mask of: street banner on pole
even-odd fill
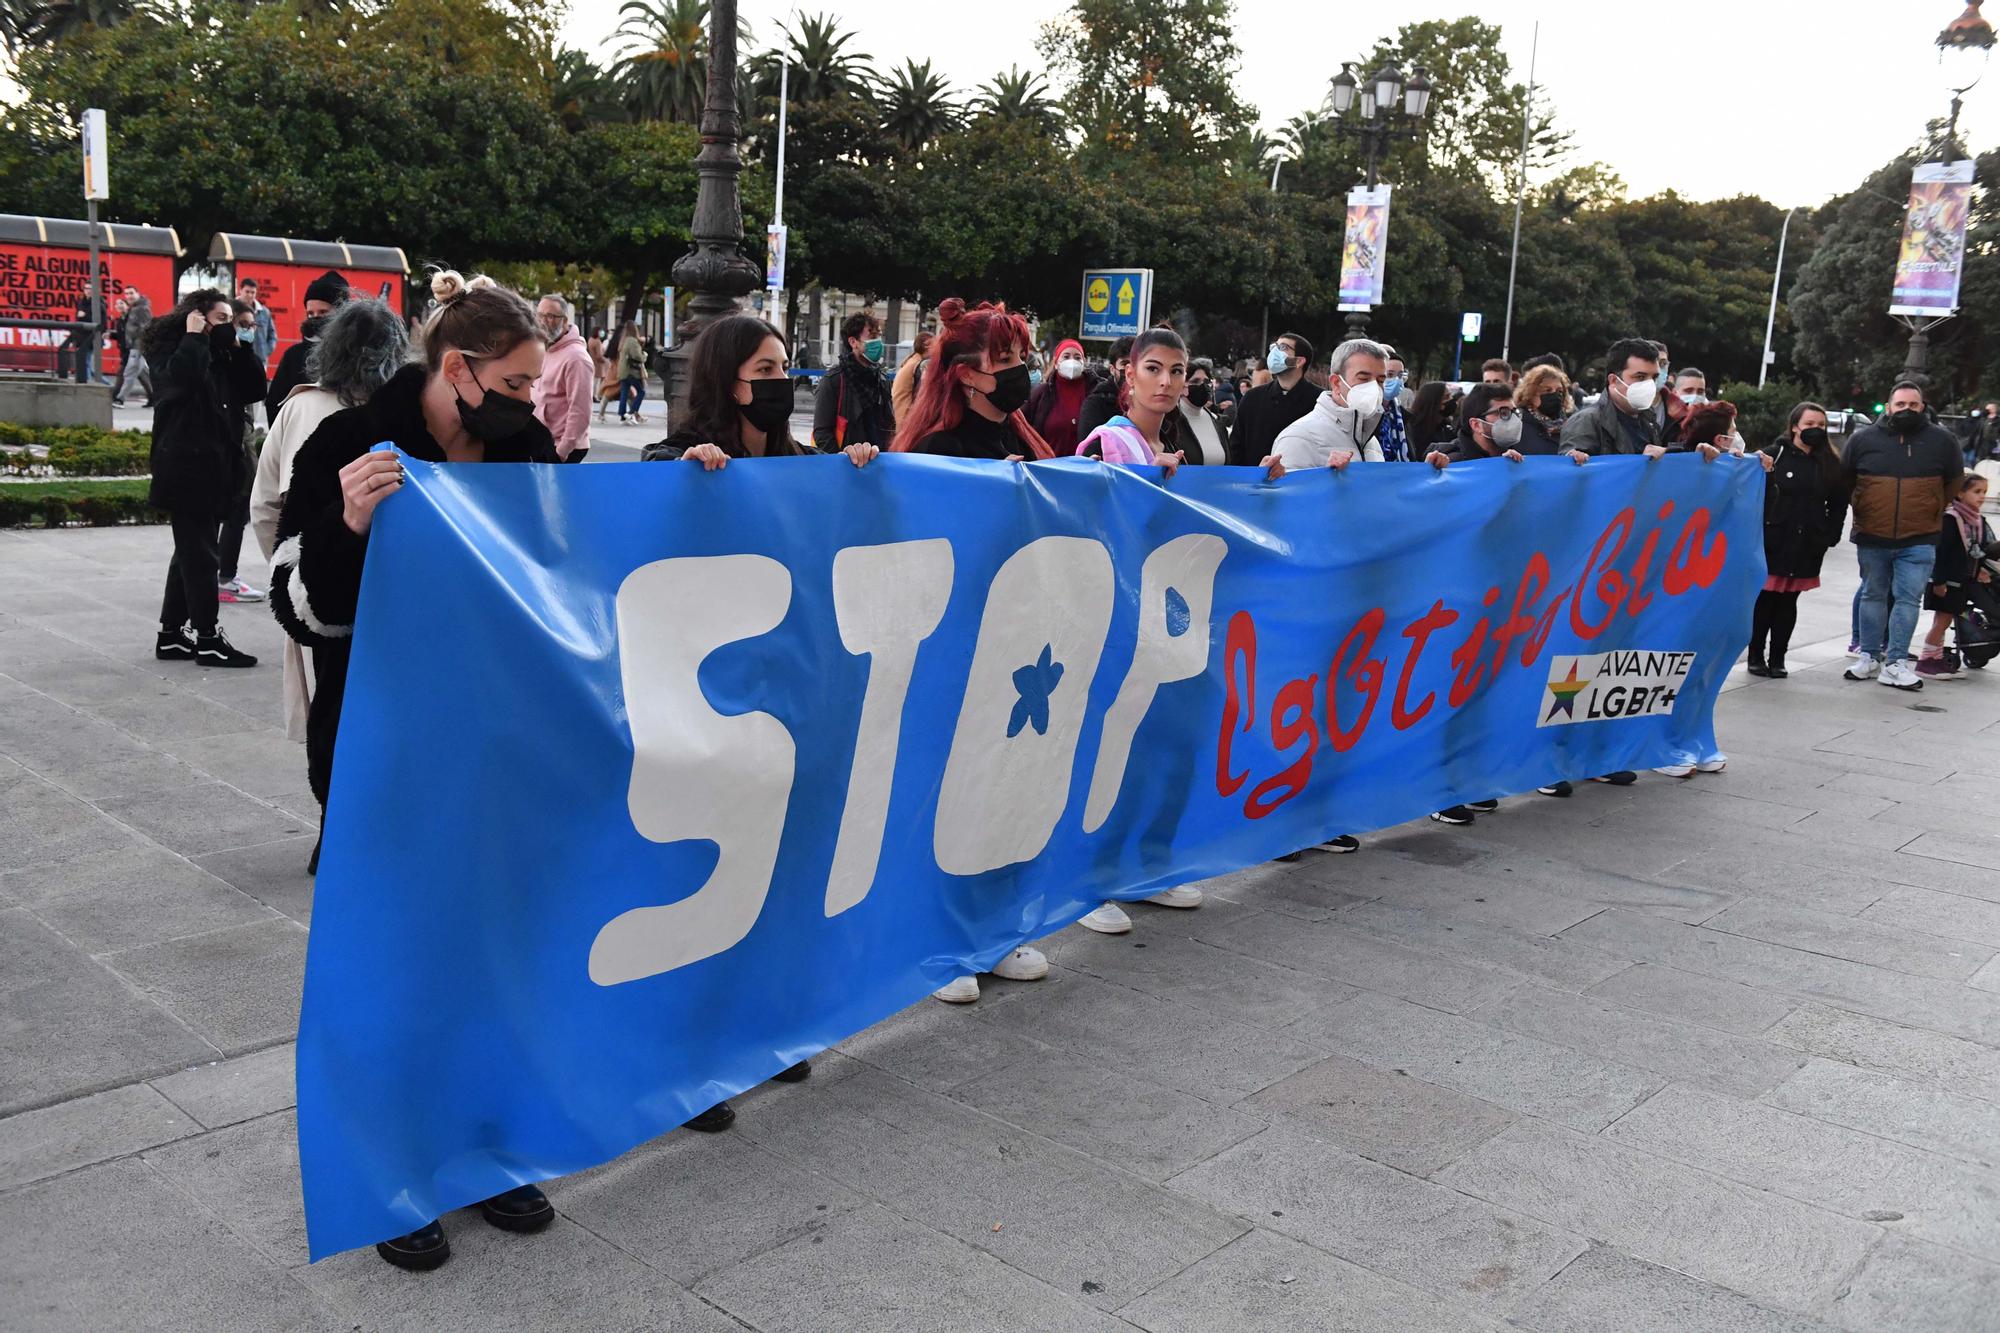
[[[340,728],[297,1044],[298,1134],[312,1257],[403,1234],[453,1208],[606,1161],[1114,899],[1127,901],[1466,801],[1619,770],[1717,758],[1712,713],[1763,581],[1763,474],[1754,464],[1676,457],[1316,470],[1271,482],[1253,468],[1135,469],[1067,459],[1018,466],[892,453],[859,470],[838,458],[771,459],[726,468],[445,466],[405,459],[408,481],[373,520]],[[1449,532],[1454,559],[1427,558]]]
[[[1971,205],[1974,165],[1973,161],[1925,163],[1915,167],[1895,275],[1890,313],[1894,315],[1943,317],[1956,313],[1963,270],[1965,239]]]
[[[1090,270],[1084,272],[1080,320],[1080,339],[1111,341],[1123,336],[1135,336],[1150,325],[1153,270],[1135,268]]]
[[[1366,311],[1383,302],[1383,294],[1391,186],[1385,184],[1372,188],[1356,186],[1348,196],[1339,291],[1339,309],[1343,311]]]
[[[785,286],[785,265],[788,230],[786,224],[768,224],[767,229],[767,262],[766,287],[774,291],[781,289]]]

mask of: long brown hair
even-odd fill
[[[892,451],[910,451],[934,433],[957,429],[968,410],[963,389],[965,372],[979,373],[980,360],[990,352],[1019,351],[1024,357],[1034,349],[1026,320],[1002,306],[984,302],[971,310],[957,296],[943,300],[938,309],[939,328],[926,363],[919,392],[892,443]],[[1027,453],[1040,460],[1054,457],[1053,451],[1017,409],[1005,421]]]
[[[746,456],[741,434],[741,414],[733,392],[742,366],[755,355],[767,338],[776,337],[784,347],[784,336],[767,321],[752,315],[740,314],[723,317],[704,328],[689,349],[689,412],[687,424],[677,434],[693,431],[699,439],[715,444],[732,457]],[[790,438],[788,424],[767,435],[765,456],[796,455],[805,452]]]

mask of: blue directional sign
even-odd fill
[[[1135,336],[1149,325],[1153,283],[1152,269],[1092,269],[1084,271],[1080,321],[1080,338],[1110,341],[1123,336]]]

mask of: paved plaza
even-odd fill
[[[1054,972],[1034,986],[989,981],[977,1006],[918,1005],[820,1057],[810,1082],[755,1090],[722,1136],[677,1131],[548,1190],[561,1216],[541,1236],[504,1235],[464,1212],[446,1219],[456,1256],[434,1275],[401,1273],[364,1250],[307,1266],[295,1146],[291,1052],[313,889],[303,870],[315,831],[302,754],[279,730],[279,631],[263,607],[224,607],[228,632],[268,664],[236,673],[150,659],[168,529],[0,532],[0,1327],[43,1329],[1289,1330],[1688,1333],[1831,1328],[1947,1332],[2000,1329],[2000,670],[1910,694],[1841,680],[1854,557],[1833,552],[1827,589],[1806,595],[1790,681],[1732,680],[1717,713],[1728,772],[1511,800],[1469,829],[1419,823],[1369,836],[1359,856],[1309,855],[1213,880],[1199,912],[1136,907],[1130,936],[1067,930],[1046,942]]]

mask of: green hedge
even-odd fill
[[[74,482],[29,482],[0,484],[0,527],[114,526],[127,523],[155,523],[163,521],[163,514],[152,509],[147,500],[149,482],[144,479]]]
[[[0,422],[0,448],[6,469],[17,474],[45,464],[58,477],[146,476],[150,470],[151,433],[137,430],[105,431],[90,427],[46,427]],[[31,445],[47,447],[47,459],[37,459],[26,450]]]

